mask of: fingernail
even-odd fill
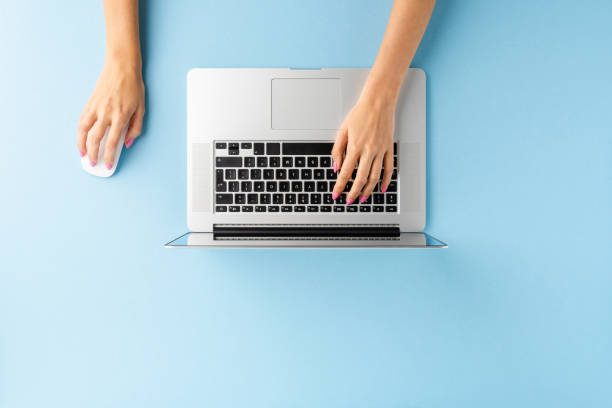
[[[90,164],[93,168],[96,164],[96,162],[90,160]]]
[[[387,191],[388,186],[385,186],[381,188],[381,192],[384,193]]]
[[[79,151],[80,157],[84,157],[85,156],[85,152]]]
[[[366,196],[362,196],[360,199],[360,204],[364,203],[367,199],[368,197]]]
[[[354,201],[354,199],[347,199],[347,201],[346,205],[351,205]]]
[[[125,146],[126,148],[130,148],[130,147],[132,144],[134,140],[135,139],[132,139],[128,140],[126,143],[125,141]]]
[[[337,164],[334,160],[333,167],[334,173],[338,172],[337,171]]]
[[[111,170],[112,166],[111,164],[106,164],[106,166],[107,170]]]
[[[340,194],[335,192],[332,195],[332,199],[335,200],[340,196]]]

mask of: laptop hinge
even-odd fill
[[[213,233],[214,239],[331,239],[391,239],[400,237],[400,232],[399,225],[393,224],[348,224],[344,225],[332,224],[293,224],[289,225],[273,224],[215,224],[213,227]]]

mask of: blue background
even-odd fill
[[[4,1],[0,6],[0,120],[2,124],[0,274],[0,407],[421,407],[612,406],[612,254],[610,242],[612,197],[611,78],[612,3],[605,1],[439,1],[414,65],[428,72],[428,230],[451,245],[446,251],[168,250],[161,244],[185,231],[185,75],[191,67],[335,67],[372,65],[385,28],[392,1],[148,1],[142,6],[143,45],[148,108],[144,135],[125,153],[117,175],[105,181],[82,172],[74,140],[78,117],[96,81],[104,59],[104,31],[101,1]]]

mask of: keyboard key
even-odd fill
[[[244,160],[244,166],[247,167],[255,167],[256,163],[255,157],[245,157]]]
[[[289,177],[289,179],[294,180],[299,179],[299,170],[295,169],[290,169],[288,173]]]
[[[394,142],[394,155],[398,154],[397,153],[397,144],[398,143]]]
[[[397,182],[393,181],[391,181],[387,189],[387,192],[397,192]]]
[[[298,194],[298,203],[301,204],[308,204],[308,194]]]
[[[216,157],[216,167],[242,167],[242,157]]]
[[[225,182],[217,182],[216,187],[216,191],[219,192],[226,192],[227,190],[227,183]]]
[[[302,192],[302,182],[300,181],[293,181],[295,182],[291,182],[291,191],[294,192]]]
[[[276,175],[276,179],[279,180],[285,180],[287,176],[287,172],[286,169],[276,169],[275,173]]]
[[[231,194],[216,194],[216,204],[232,204],[233,202],[233,195]]]
[[[295,167],[305,167],[305,157],[296,157],[295,160]]]
[[[333,212],[344,212],[345,210],[345,206],[334,206],[333,208]]]
[[[231,143],[229,143],[229,149],[238,149],[239,147],[239,143],[233,142]]]
[[[250,172],[250,178],[253,180],[260,180],[261,178],[261,173],[262,175],[261,169],[251,169]]]
[[[273,204],[283,204],[283,194],[273,194],[272,199]]]
[[[257,181],[253,183],[253,191],[258,192],[264,192],[265,190],[265,183],[262,181]]]
[[[227,144],[224,142],[217,142],[216,145],[216,149],[225,149],[227,148]]]
[[[336,203],[339,204],[346,204],[346,193],[342,193],[336,200]]]
[[[228,190],[231,192],[238,192],[239,190],[239,182],[228,182],[229,186]]]
[[[281,181],[280,183],[279,181],[279,191],[282,192],[289,192],[290,190],[290,182],[285,181]]]
[[[270,180],[274,179],[274,170],[270,169],[265,169],[263,172],[263,178],[266,180]]]
[[[302,169],[301,172],[301,179],[306,180],[312,179],[312,170],[310,169]]]
[[[245,169],[239,169],[238,172],[238,179],[241,180],[248,180],[249,178],[249,170]]]
[[[282,160],[282,166],[285,167],[293,167],[293,158],[291,157],[283,157]]]
[[[321,180],[325,179],[325,171],[322,169],[315,169],[313,175],[314,173],[314,179],[317,180]]]
[[[228,154],[231,155],[239,155],[239,147],[238,143],[229,143]]]
[[[221,169],[217,169],[216,172],[216,182],[219,183],[224,181],[224,171]]]
[[[315,182],[309,181],[305,182],[304,183],[304,191],[309,192],[314,192],[315,190]]]
[[[332,211],[332,207],[330,206],[321,206],[320,208],[321,212],[330,212]]]
[[[397,212],[397,207],[395,206],[386,206],[385,209],[386,207],[386,212]]]
[[[255,206],[255,212],[266,212],[266,206]]]
[[[235,202],[235,204],[245,204],[246,198],[245,194],[235,194],[234,198]]]
[[[318,181],[320,182],[316,182],[316,186],[317,192],[327,192],[328,183],[325,181]]]
[[[254,143],[254,147],[253,154],[256,155],[263,155],[264,153],[264,143]]]
[[[310,194],[310,203],[315,204],[321,204],[321,194],[313,193],[314,194]]]
[[[279,155],[280,153],[280,143],[267,143],[266,146],[266,154],[269,155]]]
[[[225,172],[225,178],[228,180],[234,180],[236,179],[236,175],[237,173],[235,169],[226,169]],[[223,171],[222,169],[221,171]]]
[[[252,182],[250,181],[245,181],[241,182],[241,192],[245,192],[247,193],[252,191]]]
[[[258,194],[248,194],[247,197],[247,203],[250,204],[258,204]]]
[[[308,167],[312,168],[317,167],[318,167],[318,158],[316,157],[308,157],[307,162],[308,163]]]
[[[384,212],[384,206],[375,206],[377,205],[373,206],[373,212]]]
[[[347,206],[345,207],[347,212],[356,212],[358,211],[358,207],[356,206]]]
[[[260,204],[270,204],[271,202],[271,194],[260,194]]]
[[[292,212],[292,207],[290,206],[281,206],[281,211],[284,212]]]
[[[328,169],[326,172],[327,179],[330,180],[335,180],[337,179],[337,175],[338,174],[334,173],[333,169]]]
[[[326,204],[334,204],[334,200],[332,198],[332,194],[323,194],[323,202]]]
[[[288,204],[295,204],[296,202],[296,194],[286,194],[285,197],[285,203]]]
[[[276,192],[277,190],[277,182],[275,181],[270,181],[266,182],[266,191],[269,192]]]
[[[268,161],[267,157],[257,157],[257,167],[268,167]]]
[[[307,208],[307,212],[318,212],[319,208],[320,207],[314,206],[308,206]]]
[[[384,194],[378,193],[374,194],[373,193],[374,200],[373,198],[374,204],[384,204]]]
[[[229,212],[238,212],[240,211],[240,207],[238,206],[229,206]]]
[[[269,206],[268,208],[268,212],[279,212],[279,207],[277,206]]]
[[[241,209],[242,212],[253,212],[253,206],[242,206]]]
[[[242,142],[240,147],[242,148],[240,149],[251,149],[252,147],[252,143],[248,142]]]
[[[333,143],[309,142],[298,142],[294,143],[286,142],[283,145],[283,155],[329,155],[333,147]]]
[[[329,157],[321,157],[320,160],[320,167],[331,167],[331,158]]]
[[[280,167],[280,157],[276,156],[274,157],[270,157],[269,159],[269,163],[270,167]]]
[[[371,194],[364,202],[363,204],[370,204],[372,203],[372,199]]]
[[[303,206],[295,206],[294,208],[294,212],[305,212],[305,207]]]
[[[391,194],[386,194],[386,204],[397,204],[397,194],[393,193]]]
[[[363,206],[359,206],[359,212],[371,212],[371,207],[369,206],[365,206],[361,205]]]
[[[215,209],[216,212],[227,212],[227,206],[216,206]]]
[[[398,170],[394,169],[392,175],[392,180],[396,180],[397,178],[397,171]]]

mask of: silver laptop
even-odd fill
[[[192,69],[187,76],[187,224],[189,232],[165,245],[171,247],[305,247],[340,248],[361,247],[438,248],[447,246],[424,232],[426,218],[426,77],[421,69],[409,69],[400,93],[396,115],[394,171],[392,181],[384,195],[378,186],[365,203],[346,205],[346,192],[334,201],[331,196],[336,177],[332,169],[331,152],[337,129],[356,102],[370,70],[361,68],[301,70],[276,68],[256,69],[205,69]]]

